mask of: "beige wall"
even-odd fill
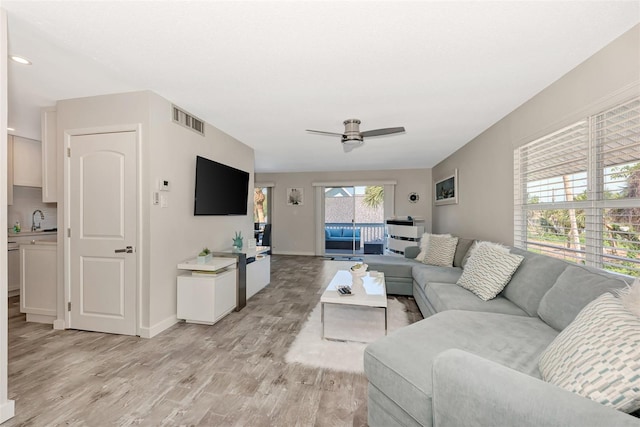
[[[429,228],[431,215],[431,200],[432,194],[431,169],[423,169],[339,172],[277,173],[256,173],[256,182],[270,182],[275,184],[271,209],[273,228],[272,244],[274,253],[281,254],[315,255],[315,226],[317,219],[315,215],[314,190],[313,182],[328,182],[361,183],[389,180],[396,181],[395,196],[395,214],[403,216],[407,215],[424,217]],[[288,188],[300,187],[304,188],[304,206],[287,206],[286,201],[286,192]],[[419,193],[420,199],[416,204],[408,202],[408,196],[412,192]]]
[[[437,206],[433,208],[433,230],[437,233],[449,232],[460,236],[490,240],[513,245],[513,148],[528,142],[640,93],[640,25],[637,25],[508,115],[433,168],[434,181],[447,175],[457,167],[459,176],[459,203],[455,205]]]
[[[64,170],[63,137],[65,130],[101,127],[126,124],[141,125],[140,165],[141,185],[140,203],[142,231],[138,251],[140,258],[140,299],[139,304],[140,332],[142,336],[153,336],[176,321],[176,266],[180,261],[195,256],[205,245],[214,251],[230,249],[234,231],[241,230],[245,236],[252,236],[253,224],[252,215],[228,217],[193,216],[196,154],[250,172],[253,178],[254,162],[253,149],[207,124],[204,137],[171,122],[171,103],[154,93],[146,91],[61,101],[57,103],[58,145],[59,156],[58,169],[58,194],[63,194],[63,174]],[[151,203],[159,179],[170,181],[170,191],[164,194],[168,199],[167,209]],[[58,203],[58,229],[62,231],[64,223],[64,205]],[[252,212],[252,200],[250,192],[248,212]],[[58,242],[65,242],[64,236],[59,231]],[[63,253],[59,253],[59,259],[63,262]],[[58,301],[64,311],[64,301]],[[63,270],[61,264],[59,270],[61,275]]]

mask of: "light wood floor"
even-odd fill
[[[312,257],[272,256],[271,284],[249,301],[245,309],[231,314],[212,327],[180,323],[151,339],[77,331],[53,331],[51,326],[25,322],[16,297],[9,300],[9,397],[15,400],[17,416],[2,426],[106,426],[113,425],[176,426],[180,425],[219,426],[312,426],[367,425],[367,380],[362,374],[350,374],[286,364],[284,356],[307,317],[320,298],[319,290],[328,283],[336,270],[352,264]],[[398,297],[407,307],[411,323],[422,318],[413,299]]]

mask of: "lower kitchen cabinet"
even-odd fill
[[[20,298],[20,311],[26,314],[26,321],[52,324],[56,318],[57,282],[57,244],[53,242],[37,242],[33,244],[20,244],[20,271],[21,275]]]

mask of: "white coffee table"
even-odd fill
[[[325,304],[361,306],[384,309],[385,335],[387,334],[388,323],[387,310],[387,298],[384,274],[381,272],[368,272],[362,278],[362,285],[354,284],[352,274],[346,270],[340,270],[335,275],[325,290],[321,297],[321,308],[322,338],[325,339]],[[343,296],[337,291],[337,287],[344,285],[351,286],[353,295]]]

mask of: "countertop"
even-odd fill
[[[9,238],[16,237],[22,237],[20,236],[29,237],[33,236],[52,235],[57,235],[57,231],[48,232],[40,231],[33,232],[29,231],[26,231],[22,232],[22,231],[18,233],[10,232],[9,231],[8,236]]]

